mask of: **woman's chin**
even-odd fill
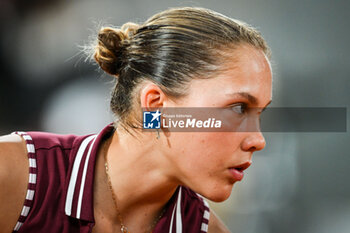
[[[221,188],[209,189],[204,193],[206,195],[202,195],[211,201],[216,202],[222,202],[226,200],[230,197],[232,190],[233,185],[227,185]]]

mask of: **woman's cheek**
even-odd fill
[[[220,132],[216,133],[212,133],[205,139],[205,143],[206,145],[210,145],[218,150],[227,150],[232,151],[238,147],[240,143],[241,139],[242,140],[239,134],[240,133],[228,132]]]

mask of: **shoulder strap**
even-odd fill
[[[26,219],[32,206],[33,201],[36,188],[37,171],[36,160],[36,154],[34,144],[32,139],[31,136],[24,132],[14,132],[10,134],[16,134],[21,136],[26,142],[26,146],[28,154],[29,164],[29,178],[27,191],[26,196],[23,207],[21,213],[21,214],[14,228],[13,232],[17,232],[21,227]]]

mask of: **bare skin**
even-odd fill
[[[25,142],[19,135],[8,135],[0,137],[0,198],[1,202],[0,207],[0,233],[12,232],[21,212],[24,202],[28,185],[29,167]]]
[[[234,183],[228,169],[233,166],[252,160],[253,152],[263,149],[266,144],[261,132],[243,132],[239,133],[231,132],[225,133],[221,132],[186,134],[181,133],[161,134],[160,140],[152,133],[141,133],[135,138],[118,128],[111,138],[101,146],[96,165],[96,174],[94,186],[94,211],[96,224],[92,232],[99,233],[119,232],[120,224],[117,220],[117,214],[107,182],[104,164],[103,148],[106,148],[112,186],[117,198],[119,210],[123,217],[123,222],[128,228],[130,232],[143,232],[151,227],[154,221],[179,185],[186,185],[196,192],[213,201],[225,201],[230,195]],[[145,82],[140,91],[140,101],[142,107],[207,107],[211,106],[222,107],[245,103],[251,107],[266,107],[271,100],[272,94],[271,89],[272,77],[270,65],[264,54],[260,51],[248,46],[241,46],[234,52],[239,55],[238,64],[227,62],[227,72],[219,74],[216,78],[192,80],[188,96],[175,101],[167,97],[156,84]],[[0,229],[6,229],[6,233],[12,230],[21,210],[25,195],[28,172],[28,163],[23,142],[17,138],[17,142],[12,145],[6,137],[0,145],[0,184],[6,188],[0,190],[0,198],[10,205],[0,206],[0,213],[9,213],[4,216],[0,216]],[[209,222],[209,233],[230,232],[227,228],[212,211]],[[247,98],[235,94],[239,92],[249,93],[257,99],[256,103],[249,102]],[[19,159],[19,166],[12,166],[11,174],[6,168]],[[12,184],[15,180],[19,184],[15,188]],[[15,158],[8,157],[15,154]]]

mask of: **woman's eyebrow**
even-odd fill
[[[233,96],[239,95],[239,96],[244,98],[248,100],[251,103],[255,105],[258,105],[259,103],[258,99],[254,96],[249,93],[245,92],[235,92],[237,93],[229,94]],[[273,101],[271,100],[270,100],[263,109],[262,111],[264,111],[268,105]]]

